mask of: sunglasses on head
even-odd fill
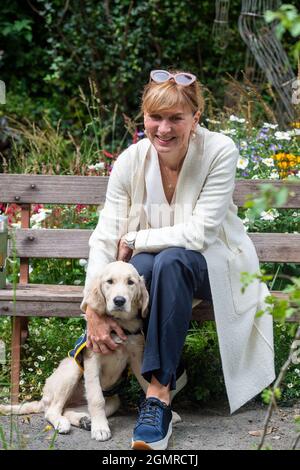
[[[196,76],[190,73],[181,72],[173,74],[167,71],[163,70],[153,70],[150,74],[150,79],[156,83],[161,83],[166,82],[173,79],[178,85],[184,86],[188,86],[195,82],[196,80]]]

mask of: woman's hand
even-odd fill
[[[111,337],[111,332],[114,331],[124,342],[127,338],[122,329],[116,322],[115,320],[105,315],[99,315],[92,309],[88,306],[86,311],[87,327],[87,348],[92,349],[96,353],[109,354],[116,350],[119,345],[115,343]]]
[[[122,238],[121,238],[118,245],[117,260],[119,260],[127,262],[131,259],[133,252],[133,250],[127,246],[127,245],[124,239]]]

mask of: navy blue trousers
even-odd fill
[[[193,297],[212,301],[206,261],[203,255],[199,252],[178,247],[166,248],[159,253],[149,253],[145,252],[139,253],[132,257],[130,262],[144,278],[149,295],[149,311],[145,326],[146,341],[141,374],[149,383],[153,374],[162,385],[170,385],[170,390],[176,389],[176,369],[179,363],[181,355],[192,314],[192,303]]]

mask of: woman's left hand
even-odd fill
[[[121,238],[119,242],[118,247],[117,260],[120,260],[128,263],[131,258],[133,253],[133,250],[127,246],[127,245],[124,239]]]

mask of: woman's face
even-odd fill
[[[188,147],[191,132],[194,131],[199,120],[200,112],[193,114],[189,108],[181,106],[177,106],[167,110],[149,113],[145,112],[144,117],[144,124],[147,135],[157,151],[159,155],[172,156],[180,158],[186,154]]]

